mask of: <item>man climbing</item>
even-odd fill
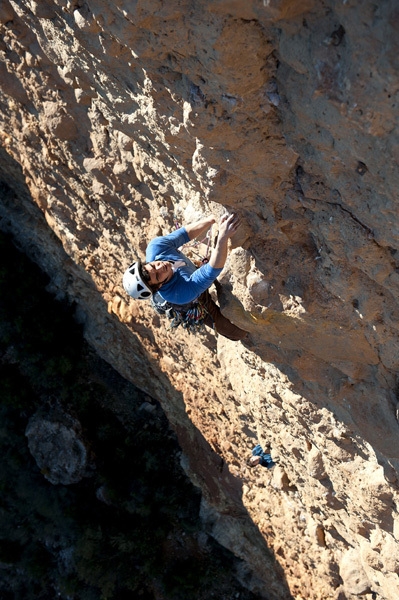
[[[191,331],[195,331],[206,325],[215,329],[217,333],[235,341],[243,339],[248,333],[233,324],[221,313],[220,308],[211,298],[208,289],[221,272],[226,262],[228,250],[228,241],[236,232],[240,224],[240,218],[234,214],[221,216],[218,237],[208,262],[197,268],[178,248],[204,233],[215,223],[215,218],[211,216],[195,223],[181,227],[167,235],[153,239],[149,244],[146,251],[146,262],[136,261],[123,274],[123,285],[126,292],[135,299],[151,299],[152,306],[160,314],[166,314],[171,320],[171,328],[181,325]]]

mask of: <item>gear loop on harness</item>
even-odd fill
[[[151,299],[151,304],[153,308],[158,315],[165,316],[171,321],[168,329],[175,329],[181,325],[185,329],[189,331],[189,333],[196,333],[204,330],[206,316],[209,314],[200,299],[192,302],[187,305],[178,305],[167,302],[157,292]]]

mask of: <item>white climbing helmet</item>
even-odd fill
[[[141,267],[141,261],[136,261],[126,270],[123,276],[123,286],[126,292],[132,297],[136,299],[149,299],[153,294],[153,292],[146,282],[143,279],[140,273]]]

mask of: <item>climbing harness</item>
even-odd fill
[[[156,313],[162,316],[166,316],[171,322],[168,329],[175,329],[181,325],[185,329],[190,333],[196,333],[205,329],[205,320],[208,313],[204,305],[200,299],[185,305],[178,305],[167,302],[157,292],[151,299],[151,303]]]

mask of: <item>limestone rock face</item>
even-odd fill
[[[51,292],[74,301],[88,341],[123,375],[161,402],[184,450],[184,467],[203,492],[205,521],[210,532],[247,562],[253,577],[242,576],[254,590],[270,599],[350,600],[358,596],[391,600],[399,598],[399,561],[397,376],[399,364],[398,110],[398,12],[393,3],[283,0],[218,2],[94,0],[2,0],[0,7],[0,223],[51,277]],[[220,303],[226,315],[251,334],[249,342],[234,343],[208,332],[197,337],[169,330],[148,304],[128,299],[121,285],[121,274],[136,256],[142,256],[150,239],[210,213],[220,216],[226,210],[239,212],[243,219],[221,278]],[[269,445],[280,464],[272,471],[248,468],[245,462],[255,444]],[[357,558],[358,577],[350,568],[352,554]]]
[[[344,582],[344,589],[349,594],[358,595],[362,595],[370,591],[370,585],[356,550],[352,549],[346,553],[342,559],[340,567],[340,574]]]

